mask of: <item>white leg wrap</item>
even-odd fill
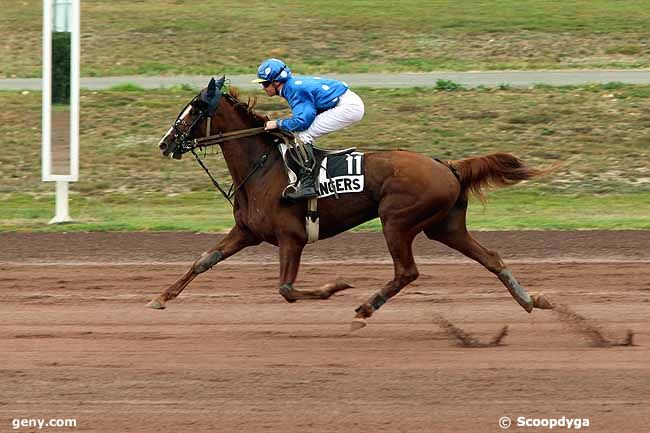
[[[313,243],[317,241],[319,237],[319,217],[313,222],[308,215],[306,218],[306,230],[308,239],[307,242],[309,243]],[[317,198],[313,198],[308,200],[308,210],[311,212],[317,212]]]

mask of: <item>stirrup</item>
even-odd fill
[[[318,197],[318,194],[314,186],[305,186],[300,182],[297,187],[293,187],[293,191],[287,191],[291,188],[287,187],[283,193],[283,198],[290,200],[296,201],[304,199],[309,199]]]
[[[287,191],[291,188],[287,187],[283,193],[283,197],[290,200],[297,200],[314,198],[319,197],[315,185],[315,181],[313,177],[313,173],[309,172],[304,172],[300,175],[297,186],[293,186],[293,191]]]

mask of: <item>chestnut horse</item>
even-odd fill
[[[481,195],[482,188],[489,185],[506,186],[541,175],[543,171],[530,168],[517,158],[507,153],[496,153],[485,156],[443,162],[408,150],[365,152],[365,189],[361,192],[319,199],[320,232],[319,239],[329,238],[377,217],[381,219],[383,234],[394,263],[394,277],[357,309],[351,326],[353,330],[363,327],[370,316],[403,288],[419,277],[412,250],[413,239],[422,231],[430,239],[438,241],[477,261],[500,279],[517,302],[529,313],[535,308],[548,308],[548,302],[542,295],[532,296],[518,283],[497,252],[486,249],[469,234],[465,225],[469,192]],[[176,298],[195,277],[244,248],[266,242],[279,247],[280,270],[279,291],[288,303],[306,299],[327,299],[334,293],[352,287],[340,279],[315,290],[301,290],[294,287],[303,249],[307,242],[305,223],[307,202],[288,203],[280,199],[288,180],[276,136],[262,130],[266,118],[255,113],[252,104],[239,101],[236,90],[222,91],[224,78],[214,81],[187,105],[159,144],[162,155],[179,158],[184,151],[195,149],[197,140],[205,136],[222,137],[219,143],[234,185],[234,226],[225,237],[198,258],[183,276],[147,305],[152,308],[163,309],[167,301]]]

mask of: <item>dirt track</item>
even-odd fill
[[[326,301],[286,304],[277,293],[276,249],[262,246],[228,260],[197,279],[165,312],[146,309],[142,305],[182,274],[194,258],[219,236],[196,234],[0,234],[0,431],[40,431],[33,429],[12,430],[12,418],[76,418],[77,428],[50,428],[43,431],[126,432],[499,432],[498,418],[589,418],[588,432],[645,432],[650,414],[650,232],[499,232],[476,234],[485,245],[501,252],[521,282],[533,293],[542,291],[592,321],[611,341],[622,341],[628,328],[634,330],[634,347],[593,347],[593,341],[550,310],[525,314],[491,273],[440,246],[419,238],[416,247],[421,277],[376,314],[365,329],[351,335],[346,331],[354,309],[393,274],[380,234],[349,234],[308,247],[297,286],[311,289],[343,275],[357,286]],[[463,348],[434,322],[436,314],[487,342],[506,324],[510,330],[501,347]],[[512,426],[510,431],[550,431]]]

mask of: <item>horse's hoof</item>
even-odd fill
[[[342,278],[338,278],[335,282],[335,287],[340,290],[346,290],[344,289],[354,288],[355,286],[346,280]]]
[[[351,323],[350,326],[350,332],[354,332],[366,326],[367,324],[366,320],[362,318],[354,318]]]
[[[279,289],[279,292],[288,303],[292,303],[296,302],[296,300],[291,294],[291,292],[292,288],[286,285],[282,285]]]
[[[161,310],[166,308],[166,306],[161,302],[157,299],[154,299],[147,304],[146,303],[146,307],[153,309],[156,309]]]
[[[539,293],[541,294],[531,296],[533,300],[533,304],[534,308],[541,309],[553,309],[554,307],[553,303],[542,293]]]

